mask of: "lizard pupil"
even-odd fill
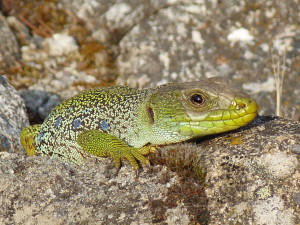
[[[197,105],[199,105],[203,104],[204,100],[204,98],[199,94],[194,94],[193,96],[192,94],[191,101],[191,102]]]

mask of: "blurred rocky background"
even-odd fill
[[[13,86],[22,92],[25,89],[56,93],[64,99],[72,96],[83,89],[99,86],[107,86],[123,84],[142,88],[175,81],[191,81],[206,77],[219,76],[227,78],[235,84],[251,94],[259,101],[261,115],[276,115],[276,92],[281,96],[280,115],[286,118],[299,120],[300,96],[300,31],[299,0],[268,0],[240,1],[168,0],[126,0],[122,1],[112,0],[43,0],[39,1],[23,0],[1,0],[0,29],[0,74],[6,75]],[[282,80],[282,93],[276,87],[276,82]],[[274,75],[279,73],[279,79]]]

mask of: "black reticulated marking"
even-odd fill
[[[152,126],[154,123],[154,114],[153,109],[149,106],[146,108],[150,123]]]

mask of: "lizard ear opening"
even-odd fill
[[[147,106],[146,110],[149,118],[150,124],[153,125],[154,123],[154,114],[153,109],[149,106]]]

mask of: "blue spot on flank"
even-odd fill
[[[41,131],[38,136],[38,141],[41,142],[43,138],[44,133],[45,132]]]
[[[78,118],[74,120],[73,123],[72,123],[74,128],[79,128],[81,125],[81,120],[82,119]]]
[[[62,119],[62,117],[59,117],[56,122],[55,124],[55,128],[58,128],[61,123]]]
[[[86,110],[85,108],[82,112],[83,114],[87,114],[90,113],[90,109],[88,107]]]
[[[71,107],[68,107],[67,112],[72,112],[73,110],[73,106],[69,106]]]
[[[100,123],[100,125],[101,129],[105,131],[109,129],[110,129],[109,124],[104,120],[103,119]]]

